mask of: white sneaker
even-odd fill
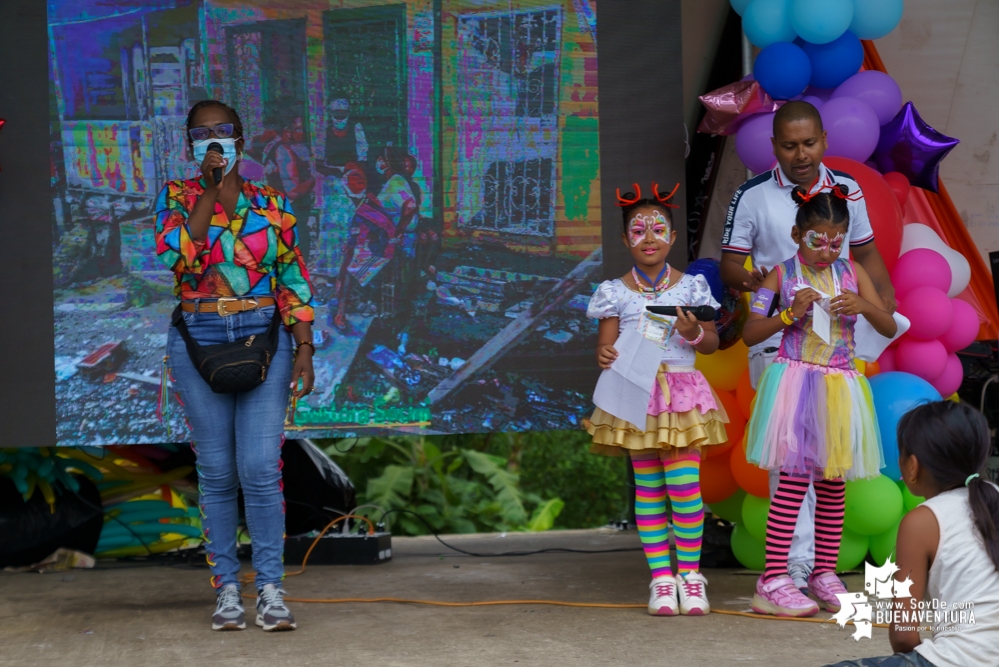
[[[700,572],[690,572],[679,577],[679,612],[683,615],[705,615],[711,612],[706,593],[707,580]]]
[[[653,579],[649,586],[650,590],[650,598],[648,606],[649,615],[666,616],[675,616],[679,614],[676,579],[670,575],[665,575]]]

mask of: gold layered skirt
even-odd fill
[[[592,437],[591,451],[599,454],[617,456],[624,455],[626,451],[639,452],[700,449],[726,443],[728,439],[725,426],[729,419],[722,403],[701,373],[691,367],[671,367],[661,364],[650,398],[646,421],[642,429],[597,407],[590,418],[584,421],[585,428]]]

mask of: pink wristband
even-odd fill
[[[687,341],[691,346],[695,346],[703,340],[705,336],[705,331],[703,326],[699,325],[699,334],[694,340]]]

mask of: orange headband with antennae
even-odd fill
[[[669,208],[679,208],[679,206],[674,204],[668,203],[671,198],[676,194],[680,185],[678,182],[671,192],[664,197],[659,192],[657,182],[652,182],[652,190],[655,197],[660,204]]]
[[[641,200],[641,190],[638,183],[633,183],[633,188],[635,189],[635,193],[625,193],[628,194],[634,194],[633,199],[628,199],[621,196],[620,188],[616,188],[616,196],[618,200],[618,207],[624,207],[632,205]]]

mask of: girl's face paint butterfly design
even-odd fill
[[[831,252],[838,253],[841,251],[845,237],[843,233],[839,233],[830,240],[826,233],[817,233],[812,230],[807,230],[803,236],[803,240],[805,245],[809,250],[818,251],[830,250]]]
[[[629,240],[632,247],[639,245],[646,237],[648,231],[651,231],[654,238],[658,241],[669,243],[670,231],[670,225],[666,218],[661,211],[655,210],[651,214],[645,215],[638,213],[632,218],[629,224]]]

